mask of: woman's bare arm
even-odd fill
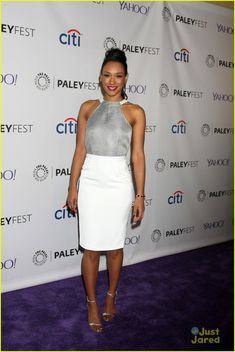
[[[133,165],[133,169],[136,187],[136,195],[144,195],[145,189],[145,160],[144,147],[145,135],[146,119],[144,110],[140,106],[135,106],[132,112],[134,119],[133,129],[132,134],[132,149],[131,158]],[[134,223],[141,221],[143,217],[144,213],[144,197],[136,197],[134,206],[133,215],[134,215],[133,220]]]
[[[78,116],[78,126],[76,140],[76,146],[72,162],[71,168],[71,172],[69,186],[69,191],[67,201],[69,208],[73,211],[77,211],[77,186],[83,164],[86,156],[85,139],[87,120],[90,115],[94,109],[95,105],[97,105],[97,101],[91,100],[85,102],[81,105],[80,110]]]

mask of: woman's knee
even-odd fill
[[[84,253],[84,257],[91,261],[95,261],[99,260],[100,254],[100,252],[98,251],[89,250],[85,250]]]
[[[112,250],[108,251],[108,255],[109,259],[114,260],[118,258],[122,257],[123,253],[123,249],[121,248],[122,249]]]

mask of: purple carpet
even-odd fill
[[[233,240],[223,243],[173,255],[158,258],[123,268],[118,294],[117,304],[118,314],[113,322],[105,323],[105,328],[103,334],[97,334],[88,329],[84,290],[81,277],[77,277],[2,294],[2,351],[10,350],[14,351],[79,350],[189,350],[197,351],[202,350],[234,351],[233,330]],[[105,272],[100,272],[97,290],[97,296],[102,309],[107,285],[107,277]],[[204,330],[208,335],[198,335],[198,328],[201,334]]]

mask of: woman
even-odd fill
[[[129,171],[126,156],[131,147],[131,162],[132,160],[136,194],[134,204],[132,221],[135,226],[143,219],[144,210],[145,158],[144,153],[145,117],[144,111],[140,106],[127,102],[124,90],[128,76],[126,58],[125,53],[119,49],[113,48],[106,53],[101,69],[99,80],[103,95],[103,100],[90,100],[83,103],[80,109],[78,119],[79,126],[77,134],[77,142],[72,164],[67,204],[72,211],[79,211],[80,246],[84,248],[82,263],[82,271],[87,297],[88,319],[89,326],[96,332],[102,332],[103,326],[96,298],[96,285],[101,251],[107,251],[107,265],[109,276],[109,287],[105,299],[105,310],[102,320],[111,321],[116,313],[115,299],[123,260],[123,250],[127,225],[134,196],[134,190],[132,178]],[[76,189],[79,178],[79,190]]]

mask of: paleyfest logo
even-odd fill
[[[169,22],[171,18],[171,13],[169,8],[168,7],[164,7],[162,11],[162,15],[163,19],[167,22]]]
[[[214,67],[215,65],[215,59],[213,55],[209,54],[208,54],[206,58],[206,65],[210,68]]]
[[[151,235],[151,239],[153,242],[157,242],[161,239],[162,235],[160,230],[158,229],[154,229],[154,230]]]
[[[50,80],[49,76],[45,73],[41,73],[43,72],[37,74],[34,80],[34,82],[37,88],[41,90],[47,90],[45,89],[49,88],[50,84]]]
[[[219,58],[215,58],[213,55],[209,54],[208,54],[206,58],[206,65],[210,68],[214,67],[216,65],[218,67],[223,67],[233,69],[234,67],[234,63],[232,61],[228,61],[224,59]]]
[[[155,165],[154,165],[157,172],[162,172],[165,168],[166,164],[164,160],[165,159],[159,158],[155,163]]]
[[[104,47],[106,51],[112,48],[117,48],[117,47],[126,52],[137,54],[141,54],[158,55],[160,51],[160,48],[158,47],[147,46],[139,45],[135,45],[132,43],[123,43],[120,40],[118,46],[116,40],[112,37],[106,37],[105,41],[104,42]]]
[[[43,250],[38,250],[38,252],[37,250],[33,256],[33,260],[32,258],[34,264],[38,266],[42,266],[41,265],[45,264],[45,261],[46,263],[48,257],[47,253]]]
[[[36,180],[41,182],[42,181],[43,181],[48,177],[49,171],[46,165],[43,165],[41,164],[36,166],[33,172],[33,176],[35,179]]]
[[[159,89],[159,93],[161,97],[165,97],[168,96],[169,92],[169,89],[167,84],[163,83],[163,85],[162,83]]]

